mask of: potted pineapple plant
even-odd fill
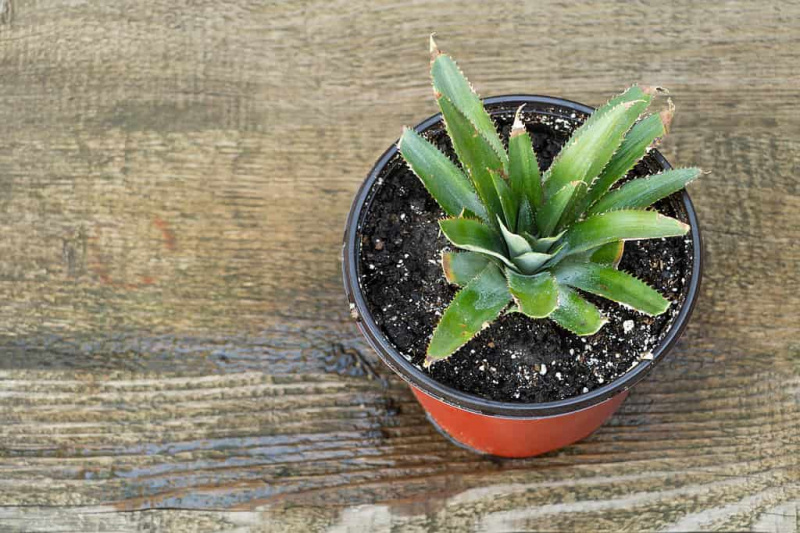
[[[405,128],[398,142],[376,164],[355,199],[346,228],[344,255],[345,285],[352,312],[364,334],[383,360],[409,383],[432,422],[456,442],[477,451],[508,457],[532,456],[569,444],[591,433],[620,406],[630,388],[667,354],[682,332],[696,299],[701,274],[700,235],[694,210],[684,187],[700,175],[699,168],[673,169],[653,147],[667,133],[675,108],[662,90],[634,85],[596,110],[567,100],[535,96],[511,96],[481,100],[451,57],[440,52],[431,38],[431,67],[434,95],[442,113],[413,128]]]

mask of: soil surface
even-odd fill
[[[669,310],[659,317],[650,317],[601,298],[585,294],[610,320],[595,336],[578,337],[546,319],[536,320],[517,314],[502,316],[452,356],[424,370],[422,364],[431,334],[442,313],[458,289],[444,279],[440,259],[443,250],[454,249],[440,232],[437,221],[445,215],[398,155],[388,163],[375,185],[361,223],[360,281],[365,298],[377,324],[402,355],[442,384],[489,399],[525,403],[536,403],[559,400],[583,394],[610,382],[652,355],[652,351],[668,331],[684,300],[691,270],[692,242],[689,236],[626,243],[620,268],[647,282],[673,302]],[[582,116],[567,120],[531,115],[526,118],[540,165],[545,170]],[[660,212],[687,221],[678,194],[655,205]],[[425,134],[455,161],[447,136],[438,127]],[[654,158],[647,156],[631,173],[630,177],[649,174],[661,170]],[[506,140],[512,118],[511,113],[492,114]]]

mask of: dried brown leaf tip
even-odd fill
[[[409,128],[408,126],[403,126],[402,128],[401,135],[398,140],[396,144],[398,150],[402,150],[402,144],[404,136],[405,136],[406,132]]]
[[[450,283],[454,283],[455,277],[452,264],[453,254],[443,253],[441,257],[441,262],[443,270],[445,277]]]
[[[522,121],[521,116],[522,109],[524,108],[524,104],[517,109],[511,131],[510,136],[512,138],[525,133],[526,131],[524,124]]]
[[[429,38],[429,50],[430,54],[431,62],[435,61],[435,60],[441,53],[434,39],[435,33],[432,33]]]
[[[669,91],[665,88],[660,86],[650,86],[642,85],[640,87],[643,92],[648,95],[652,96],[665,95],[669,95]]]
[[[664,110],[660,112],[660,116],[664,127],[665,132],[668,133],[670,128],[671,123],[673,119],[675,111],[675,106],[671,99],[672,98],[668,98],[668,109]]]

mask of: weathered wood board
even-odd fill
[[[509,2],[482,3],[216,0],[90,1],[76,0],[0,0],[0,531],[650,531],[741,530],[795,532],[800,528],[800,265],[800,5],[795,2]],[[696,164],[713,171],[690,188],[704,229],[707,263],[700,304],[676,354],[635,390],[619,414],[591,438],[564,450],[531,460],[497,462],[453,447],[430,426],[407,389],[378,362],[349,320],[341,286],[339,258],[344,221],[353,195],[374,160],[401,130],[435,112],[427,73],[427,34],[435,29],[443,49],[454,52],[482,94],[531,93],[559,95],[594,105],[634,81],[669,86],[679,110],[663,152],[676,165]]]

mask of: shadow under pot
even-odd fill
[[[654,204],[657,210],[691,225],[687,236],[626,243],[620,268],[643,279],[673,302],[666,314],[651,318],[607,300],[589,298],[610,320],[592,337],[579,337],[562,329],[549,320],[534,320],[516,313],[503,315],[448,359],[423,368],[425,350],[432,331],[457,288],[447,284],[440,263],[441,252],[452,248],[439,231],[438,221],[444,214],[400,156],[393,145],[377,161],[355,197],[347,221],[343,254],[344,283],[351,310],[363,335],[384,362],[408,383],[431,421],[453,441],[474,451],[504,457],[530,457],[563,447],[590,435],[620,407],[630,389],[671,351],[689,320],[698,292],[701,275],[701,238],[695,211],[685,190]],[[485,99],[484,103],[506,141],[518,106],[525,104],[522,116],[544,171],[574,130],[593,112],[591,107],[558,98],[535,96],[505,96]],[[439,113],[414,128],[455,159]],[[652,149],[629,174],[628,179],[672,168],[659,152]]]

